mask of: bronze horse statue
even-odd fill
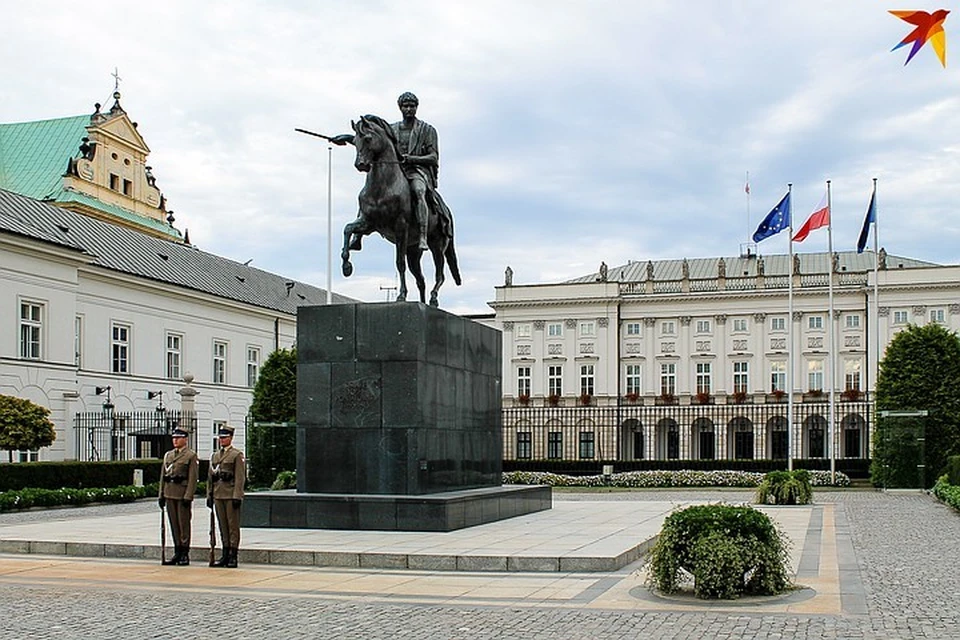
[[[426,286],[421,266],[422,250],[418,245],[418,226],[411,198],[410,186],[401,166],[395,133],[389,123],[377,116],[365,115],[357,122],[350,122],[355,133],[350,140],[356,148],[355,168],[366,173],[365,183],[359,195],[359,216],[344,227],[344,242],[341,255],[343,276],[349,277],[354,270],[349,258],[351,250],[360,250],[362,237],[377,232],[396,246],[396,267],[401,281],[397,301],[405,301],[407,296],[406,271],[408,267],[416,282],[422,303],[426,302],[425,290]],[[437,306],[439,289],[445,280],[444,269],[446,264],[456,284],[460,286],[461,280],[453,239],[452,219],[445,223],[438,211],[444,205],[435,191],[431,196],[427,235],[428,246],[435,265],[435,284],[430,293],[430,305]]]

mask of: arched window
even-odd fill
[[[713,422],[707,418],[701,417],[693,421],[692,428],[692,444],[694,448],[692,458],[704,460],[711,460],[716,459],[716,436]]]
[[[754,459],[754,434],[752,421],[742,416],[731,420],[728,425],[729,440],[733,446],[729,448],[733,453],[733,459]]]

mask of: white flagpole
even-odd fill
[[[750,188],[749,171],[747,171],[745,184],[746,200],[747,229],[747,239],[749,243],[752,239],[751,231],[752,227],[750,217]]]
[[[793,318],[793,257],[792,196],[789,201],[789,211],[788,239],[789,249],[788,278],[788,312],[787,325],[789,329],[788,340],[788,378],[787,382],[788,402],[787,431],[787,448],[788,470],[793,471],[793,432],[794,386],[794,336],[795,332]],[[788,194],[792,192],[792,183],[788,183]]]
[[[832,216],[831,181],[827,179],[828,235],[828,283],[829,313],[828,318],[829,336],[828,345],[829,375],[828,379],[829,389],[829,412],[828,449],[830,460],[831,484],[835,483],[835,445],[834,441],[835,427],[835,378],[836,374],[835,351],[835,328],[833,290],[834,271],[833,266],[832,231]]]
[[[873,178],[873,196],[872,196],[874,219],[873,223],[874,257],[874,309],[875,331],[874,333],[876,342],[875,353],[875,364],[873,380],[874,389],[876,391],[879,373],[879,364],[881,353],[881,347],[879,329],[879,272],[878,213],[878,209],[876,197],[877,193],[877,178]],[[868,436],[867,450],[869,453],[871,444]],[[876,411],[874,411],[874,416],[873,420],[875,425],[876,419]],[[877,395],[874,392],[874,403]]]

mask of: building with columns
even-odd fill
[[[491,304],[504,336],[504,460],[630,461],[649,460],[746,460],[794,458],[865,462],[869,457],[874,389],[878,358],[894,335],[909,324],[938,323],[960,330],[960,268],[889,255],[882,248],[879,254],[854,252],[771,255],[633,262],[558,284],[514,285],[511,271]],[[833,278],[833,317],[829,315],[829,278]],[[793,430],[787,431],[791,393],[793,398]],[[792,316],[789,301],[791,284],[793,291]]]

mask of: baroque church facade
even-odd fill
[[[211,452],[217,427],[225,422],[237,427],[237,445],[243,447],[245,420],[260,367],[271,351],[294,346],[297,306],[326,302],[325,290],[197,249],[177,228],[148,160],[150,150],[115,94],[113,107],[103,112],[98,104],[92,115],[0,125],[0,308],[5,317],[0,348],[0,393],[25,398],[50,409],[57,436],[55,444],[40,451],[18,451],[17,460],[112,459],[158,456],[174,415],[194,429],[192,443],[204,458]],[[334,302],[353,301],[334,294]]]
[[[939,323],[954,331],[960,328],[960,266],[946,266],[887,254],[882,248],[878,254],[849,252],[772,255],[633,262],[562,283],[517,285],[510,268],[491,305],[503,334],[504,454],[505,461],[579,461],[663,465],[664,461],[804,459],[807,466],[865,471],[870,454],[877,364],[891,338],[910,324]],[[830,278],[833,282],[833,316],[829,315]],[[790,288],[793,292],[793,312],[789,313]]]

